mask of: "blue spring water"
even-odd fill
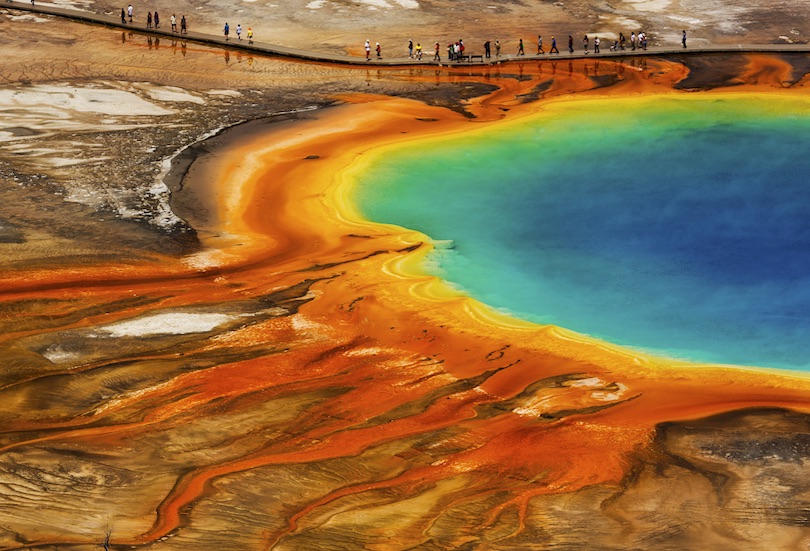
[[[404,147],[377,159],[355,182],[355,199],[362,214],[371,220],[419,230],[435,240],[452,240],[454,248],[437,250],[424,268],[486,304],[527,320],[558,325],[603,340],[675,358],[704,362],[810,370],[810,121],[805,103],[792,99],[775,101],[772,97],[685,99],[669,97],[565,102],[517,125],[490,128],[426,146]]]

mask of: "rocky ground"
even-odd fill
[[[608,2],[572,0],[525,2],[520,0],[466,1],[430,0],[294,0],[290,2],[202,0],[193,2],[158,0],[133,0],[137,19],[145,23],[146,12],[158,10],[167,22],[169,14],[186,15],[191,28],[219,35],[225,23],[253,27],[257,40],[319,51],[360,53],[365,39],[381,43],[384,52],[399,56],[405,53],[408,38],[429,45],[463,38],[469,46],[477,48],[486,40],[501,40],[505,51],[512,53],[520,37],[532,45],[537,35],[565,37],[570,34],[579,40],[583,34],[598,35],[605,39],[615,39],[621,31],[627,36],[643,29],[651,39],[651,45],[678,45],[682,30],[687,29],[692,44],[717,44],[806,42],[810,36],[810,2],[782,0],[764,3],[747,0],[736,2],[725,0],[619,0]],[[75,8],[116,15],[124,5],[105,0],[84,1],[60,0],[56,4],[73,4]]]

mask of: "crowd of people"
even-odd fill
[[[182,15],[179,21],[179,30],[178,27],[178,20],[175,14],[170,15],[170,23],[172,32],[175,32],[181,34],[187,34],[187,22],[184,14]],[[159,13],[156,9],[154,12],[150,11],[147,13],[146,20],[146,28],[160,28],[160,17]],[[121,8],[121,20],[122,24],[132,24],[134,19],[134,9],[131,4],[126,8]]]
[[[178,27],[178,20],[175,14],[172,14],[170,18],[171,31],[181,34],[187,34],[187,21],[185,15],[182,15],[179,21],[179,30]],[[146,28],[160,28],[160,17],[159,13],[156,9],[154,12],[148,11],[146,19]],[[134,19],[134,9],[131,4],[126,8],[121,8],[121,20],[122,24],[132,24]],[[248,27],[246,34],[249,43],[253,44],[254,35],[252,28]],[[230,29],[230,25],[226,22],[223,31],[226,41],[229,41]],[[239,23],[235,30],[238,39],[242,41],[242,27]]]
[[[610,51],[639,50],[648,50],[649,39],[644,31],[632,31],[628,40],[621,31],[618,38],[610,45]],[[471,59],[463,40],[447,43],[446,50],[447,61],[456,62]],[[583,53],[589,54],[592,46],[594,54],[601,54],[601,38],[594,36],[592,41],[587,34],[582,37]],[[407,47],[409,59],[422,60],[423,50],[421,43],[409,39]],[[170,16],[171,31],[187,35],[187,23],[185,15],[181,16],[178,30],[176,14]],[[146,28],[160,28],[160,14],[156,11],[147,13]],[[133,24],[134,9],[131,4],[126,8],[121,9],[121,24]],[[483,44],[484,54],[479,56],[484,60],[492,57],[493,41],[487,40]],[[556,37],[551,35],[548,55],[559,54]],[[546,54],[542,34],[537,36],[537,56]],[[435,41],[432,61],[442,61],[440,43]],[[370,39],[366,39],[364,46],[366,62],[371,60],[372,48]],[[520,37],[515,56],[525,56],[524,40]],[[573,35],[568,35],[568,52],[574,55],[575,49]],[[382,47],[378,41],[373,49],[378,60],[382,60]],[[499,40],[494,40],[495,58],[501,57],[501,44]],[[230,24],[225,22],[223,32],[226,42],[230,39]],[[235,31],[238,40],[242,40],[243,30],[241,24],[237,24]],[[249,26],[246,33],[249,44],[253,44],[254,33]],[[687,48],[687,32],[683,29],[681,37],[682,47]]]
[[[229,22],[225,22],[223,33],[226,41],[228,41],[230,37],[230,27],[228,23]],[[248,27],[246,34],[249,44],[253,44],[253,40],[254,34],[251,27]],[[242,41],[242,36],[243,30],[241,24],[237,24],[237,26],[235,30],[238,40]]]
[[[645,31],[632,32],[628,39],[623,33],[619,33],[619,37],[611,43],[609,47],[610,51],[626,51],[647,50],[649,45],[649,39]],[[457,41],[448,43],[446,47],[446,59],[452,62],[456,61],[471,60],[462,38]],[[587,34],[582,37],[583,50],[584,54],[598,54],[602,53],[602,41],[598,35],[590,38]],[[552,54],[559,54],[556,36],[550,36],[550,47],[547,53],[544,47],[544,41],[542,35],[537,36],[537,55]],[[488,40],[483,43],[483,51],[482,59],[488,59],[492,57],[492,50],[494,44],[495,58],[501,57],[501,44],[499,40]],[[407,49],[409,58],[422,60],[422,45],[418,42],[414,46],[414,41],[409,39]],[[575,40],[573,35],[568,35],[567,45],[569,54],[575,54]],[[368,38],[364,45],[367,62],[371,60],[372,47],[371,42]],[[441,48],[439,42],[435,42],[433,61],[441,61]],[[515,56],[525,56],[524,40],[520,37]],[[687,32],[683,29],[681,39],[683,49],[687,47]],[[376,42],[376,59],[382,59],[380,42]]]

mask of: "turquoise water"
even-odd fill
[[[810,119],[802,102],[769,98],[687,100],[663,97],[599,102],[566,102],[527,122],[504,129],[488,129],[419,148],[403,148],[378,159],[359,177],[355,193],[358,206],[366,218],[418,230],[437,240],[452,240],[454,247],[437,250],[424,268],[483,302],[524,319],[553,324],[622,345],[688,360],[810,370]]]

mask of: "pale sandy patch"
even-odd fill
[[[143,92],[152,100],[164,102],[187,102],[199,104],[205,104],[204,99],[183,89],[171,86],[160,86],[147,83],[137,83],[132,86]]]
[[[223,324],[236,319],[233,315],[214,313],[161,313],[99,327],[93,336],[104,338],[137,337],[160,335],[180,335],[194,333],[202,333],[210,331]]]
[[[175,112],[147,101],[131,92],[108,88],[66,86],[62,85],[41,84],[32,86],[18,87],[11,89],[0,89],[0,116],[3,111],[24,109],[47,113],[52,118],[68,118],[70,113],[91,113],[109,115],[169,115]]]
[[[586,387],[595,388],[604,387],[607,383],[603,380],[597,377],[590,377],[592,378],[581,379],[573,381],[567,382],[565,386],[574,387]]]
[[[68,158],[47,156],[38,160],[44,165],[53,168],[59,168],[91,163],[98,163],[110,160],[110,157],[79,158]]]
[[[7,18],[12,21],[17,22],[27,21],[37,23],[43,23],[51,21],[47,18],[37,17],[36,15],[32,14],[13,15],[9,14]]]
[[[363,4],[369,6],[369,8],[389,8],[392,6],[385,0],[360,0],[359,4]]]
[[[668,10],[672,4],[672,0],[625,0],[625,2],[632,5],[634,9],[647,12],[656,13],[662,13]]]
[[[217,89],[213,89],[206,92],[206,94],[215,96],[234,97],[239,97],[243,95],[239,91],[233,90]]]
[[[79,11],[87,11],[93,3],[89,0],[83,1],[59,0],[55,0],[52,2],[37,2],[37,5],[44,6],[49,6],[64,9],[69,9]]]

